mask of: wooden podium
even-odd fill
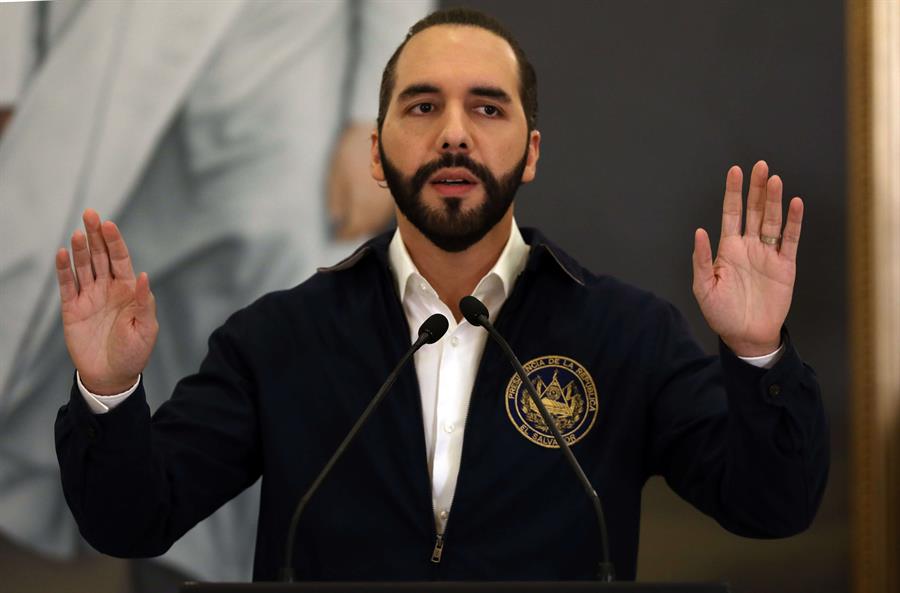
[[[424,582],[316,582],[294,583],[209,583],[185,582],[180,589],[181,593],[386,593],[390,592],[407,593],[573,593],[729,593],[728,585],[715,583],[689,584],[620,582],[604,583],[592,581],[523,582],[428,581]]]

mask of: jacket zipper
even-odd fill
[[[444,533],[438,533],[435,521],[436,509],[433,496],[431,498],[431,506],[432,510],[431,521],[435,538],[435,542],[431,557],[431,561],[434,565],[440,563],[444,545]],[[433,486],[430,471],[428,477],[433,493]]]
[[[431,500],[432,513],[429,519],[435,536],[435,543],[431,557],[431,562],[435,564],[439,564],[442,556],[444,544],[444,533],[438,533],[434,519],[436,512],[433,495],[433,483],[431,474],[426,460],[425,467],[429,485],[429,491],[428,495]],[[404,311],[402,305],[402,300],[401,296],[398,292],[395,284],[392,281],[388,283],[392,286],[401,318],[406,322],[407,329],[409,332],[409,325]],[[416,406],[419,412],[418,417],[421,418],[423,414],[421,395],[418,388],[418,384],[416,384]]]
[[[446,533],[449,522],[449,515],[445,524],[443,533],[438,533],[435,527],[435,544],[432,553],[431,562],[435,564],[440,564],[446,540]],[[471,405],[471,399],[474,394],[473,392],[469,398],[463,420],[463,429],[467,428],[469,414]],[[454,492],[449,504],[448,513],[452,512],[453,502],[455,498],[456,488],[454,488]],[[432,497],[432,503],[433,517],[435,512],[434,503]],[[462,458],[460,461],[460,470],[462,465]],[[429,480],[431,483],[431,477],[429,474]]]
[[[439,564],[441,560],[442,555],[444,546],[444,535],[440,533],[437,533],[435,543],[432,554],[431,558],[431,562],[435,564]]]
[[[435,543],[432,551],[431,562],[435,564],[440,564],[446,541],[447,526],[449,525],[449,515],[443,533],[437,533],[437,529],[435,526]],[[467,427],[469,414],[471,406],[471,400],[474,395],[474,391],[470,395],[464,416],[463,425],[464,431]],[[500,322],[501,318],[505,318],[504,312],[509,308],[505,306],[513,295],[511,293],[501,308],[495,321],[495,325]],[[451,499],[448,512],[452,512],[453,501],[455,498],[456,489],[454,489],[453,497]],[[435,512],[434,500],[432,497],[432,507],[433,517]],[[484,346],[486,350],[490,341],[489,337]],[[482,356],[479,360],[479,366],[483,360],[484,351],[482,351]],[[432,484],[430,472],[429,474],[429,483]],[[477,385],[478,374],[476,371],[476,383]],[[462,457],[460,463],[460,471],[462,467]],[[421,412],[421,401],[420,403],[420,414]]]

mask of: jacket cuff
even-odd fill
[[[744,387],[729,392],[746,391],[748,386],[752,386],[755,395],[763,402],[780,407],[788,405],[789,395],[797,391],[804,372],[804,366],[797,351],[794,347],[787,328],[783,326],[781,332],[782,349],[780,358],[771,368],[767,369],[754,366],[738,357],[720,338],[719,343],[719,353],[726,379],[730,387]]]
[[[105,413],[99,414],[93,412],[79,386],[78,378],[74,375],[68,406],[68,413],[72,415],[72,419],[76,430],[81,431],[90,445],[99,445],[108,440],[120,443],[130,441],[129,437],[137,428],[137,424],[144,423],[149,424],[149,418],[150,414],[145,395],[142,377],[138,382],[133,392],[118,405]]]

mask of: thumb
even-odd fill
[[[697,291],[711,282],[714,276],[714,272],[712,260],[712,254],[709,236],[704,229],[699,228],[695,231],[694,240],[694,249],[692,258],[693,268],[693,284],[695,295],[706,291],[704,290]]]

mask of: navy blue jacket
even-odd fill
[[[56,423],[57,450],[66,498],[85,538],[100,551],[117,556],[144,557],[162,554],[187,530],[261,476],[263,480],[254,574],[255,580],[276,580],[283,559],[285,534],[294,505],[407,348],[410,333],[387,261],[388,233],[369,242],[347,260],[292,289],[267,295],[234,315],[210,337],[210,350],[198,373],[184,379],[151,420],[142,388],[107,415],[92,415],[75,386]],[[824,490],[829,462],[827,427],[815,374],[801,361],[786,332],[784,357],[769,371],[751,367],[721,345],[719,357],[704,355],[674,306],[612,278],[591,274],[535,231],[522,231],[531,248],[527,265],[495,321],[557,415],[606,510],[613,559],[620,579],[635,577],[642,487],[650,476],[660,474],[677,493],[732,532],[749,537],[780,537],[799,533],[812,522]],[[510,366],[496,345],[488,341],[478,370],[467,418],[459,477],[440,562],[432,562],[435,532],[419,390],[411,363],[311,503],[301,523],[294,563],[300,578],[317,580],[590,579],[595,573],[599,542],[591,506],[558,449],[548,446]]]

